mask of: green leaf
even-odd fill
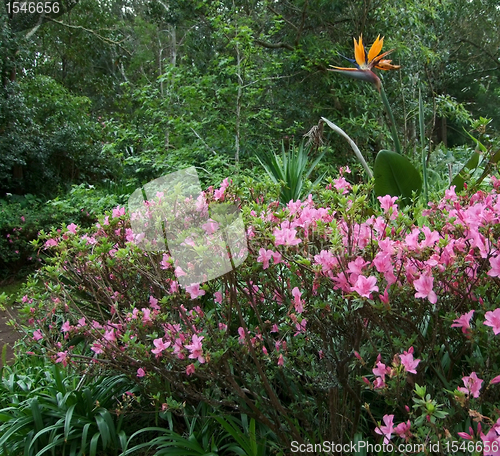
[[[464,187],[465,182],[469,177],[477,168],[479,164],[480,155],[478,152],[474,152],[470,158],[460,171],[455,177],[450,184],[456,186],[456,191],[461,191]]]
[[[403,201],[409,202],[413,192],[420,193],[422,186],[422,179],[419,172],[411,162],[404,156],[388,150],[381,150],[376,157],[374,168],[375,190],[376,196],[383,196],[388,195],[400,197]]]

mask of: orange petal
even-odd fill
[[[363,67],[366,63],[366,55],[364,47],[362,41],[362,35],[360,35],[359,39],[359,43],[357,43],[355,37],[354,40],[354,47],[355,59],[358,65]]]
[[[394,51],[394,49],[389,50],[377,56],[371,61],[370,60],[369,66],[370,68],[375,67],[377,66],[380,61],[382,61],[382,59]]]
[[[377,38],[371,47],[368,54],[368,63],[372,61],[381,51],[382,50],[384,37],[380,38],[379,34]]]
[[[399,65],[394,65],[390,62],[392,62],[392,60],[380,60],[375,66],[375,68],[382,70],[396,70],[401,68],[401,66]]]

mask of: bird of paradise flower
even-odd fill
[[[392,60],[386,58],[394,49],[381,53],[384,39],[379,34],[367,53],[360,35],[358,42],[354,37],[354,59],[344,57],[355,65],[355,68],[348,68],[332,66],[329,70],[360,80],[372,83],[378,91],[390,120],[389,125],[393,139],[395,152],[383,150],[377,154],[373,175],[375,179],[375,192],[380,196],[387,194],[404,198],[409,201],[413,193],[419,193],[422,185],[419,172],[407,158],[402,156],[402,150],[396,129],[394,117],[380,78],[371,70],[375,69],[384,70],[399,70],[401,66],[392,64]],[[425,197],[427,201],[427,176],[423,149],[422,154],[425,188]],[[338,127],[327,119],[322,118],[331,128],[347,137],[352,142]],[[370,177],[371,173],[362,155],[357,153],[358,157]]]
[[[380,54],[383,46],[384,37],[380,38],[380,34],[367,53],[363,44],[361,35],[358,42],[354,37],[354,51],[355,59],[345,58],[356,65],[356,68],[346,68],[330,65],[332,68],[328,71],[334,71],[349,77],[373,83],[379,92],[381,91],[381,83],[380,78],[371,70],[374,68],[387,71],[400,69],[400,65],[393,65],[392,61],[384,58],[394,51],[393,49]]]

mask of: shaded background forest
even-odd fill
[[[368,45],[379,35],[385,36],[384,50],[396,49],[390,58],[403,69],[383,75],[385,88],[391,102],[407,156],[414,161],[421,141],[418,136],[418,88],[424,96],[430,168],[434,182],[445,182],[452,166],[459,166],[475,144],[468,131],[494,149],[499,125],[500,13],[497,2],[489,0],[397,1],[329,1],[63,0],[60,15],[45,18],[44,23],[17,20],[0,7],[0,69],[2,77],[0,100],[0,278],[10,276],[33,261],[28,241],[35,238],[39,230],[63,223],[90,224],[104,209],[123,203],[136,187],[162,175],[194,164],[204,185],[217,184],[228,175],[238,182],[264,174],[255,156],[293,145],[324,115],[349,133],[371,163],[380,149],[390,147],[390,136],[378,95],[372,87],[327,71],[329,65],[350,66],[341,56],[353,57],[353,38],[362,34]],[[323,148],[326,152],[318,171],[333,175],[340,166],[357,167],[346,141],[327,132]]]

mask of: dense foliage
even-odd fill
[[[24,291],[26,345],[19,349],[31,353],[2,371],[0,390],[0,454],[100,454],[237,454],[244,455],[285,454],[296,445],[365,441],[375,443],[500,442],[498,335],[500,331],[498,243],[500,216],[498,169],[500,10],[493,0],[394,1],[252,0],[104,0],[62,0],[60,13],[44,16],[12,16],[0,7],[0,281],[40,267]],[[239,251],[243,264],[218,278],[184,287],[182,271],[171,252],[143,249],[151,228],[172,229],[148,219],[143,233],[136,231],[137,215],[124,209],[129,195],[144,184],[193,165],[206,192],[183,201],[190,209],[181,214],[162,200],[146,202],[142,213],[174,214],[181,232],[209,212],[212,219],[198,228],[207,235],[236,214],[212,212],[226,203],[242,211],[249,245]],[[328,71],[332,66],[351,67],[353,36],[357,62],[369,67],[378,52],[392,50],[393,71],[358,78],[376,83],[375,87]],[[210,241],[199,245],[187,238],[200,258],[218,259],[222,250]],[[460,447],[462,453],[500,454],[477,447]],[[151,412],[135,422],[137,412]]]
[[[341,443],[368,438],[384,418],[404,423],[395,430],[383,431],[409,442],[426,443],[427,439],[455,439],[471,425],[470,416],[478,413],[485,433],[497,419],[499,367],[498,362],[498,234],[500,219],[497,189],[500,181],[494,180],[495,188],[460,197],[448,190],[444,199],[422,212],[418,226],[389,196],[380,198],[381,209],[369,208],[365,187],[352,187],[342,176],[317,195],[281,207],[266,194],[252,187],[238,196],[225,186],[205,193],[208,202],[221,199],[238,203],[246,214],[249,256],[243,265],[218,279],[181,289],[174,271],[179,265],[166,253],[145,252],[137,244],[141,234],[131,232],[124,209],[119,207],[88,232],[73,224],[61,233],[52,232],[39,247],[56,253],[42,272],[45,291],[29,290],[24,298],[35,351],[52,357],[56,363],[90,365],[97,363],[110,372],[122,372],[140,383],[157,402],[179,408],[179,401],[204,402],[226,413],[243,412],[269,428],[282,448],[289,448],[293,442],[319,444],[326,440]]]

